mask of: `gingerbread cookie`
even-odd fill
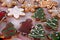
[[[56,16],[60,18],[60,8],[53,7],[52,9],[48,10],[48,12],[50,12],[53,18],[54,17]]]
[[[12,6],[17,4],[15,0],[2,0],[2,6],[12,7]]]
[[[41,7],[47,7],[49,9],[53,7],[53,6],[57,6],[57,2],[49,0],[41,0],[43,1],[39,1],[40,8]]]
[[[33,26],[32,21],[31,19],[27,19],[26,21],[21,23],[21,27],[19,29],[20,32],[28,34],[30,31],[32,27]]]
[[[16,6],[13,8],[8,8],[9,13],[6,15],[10,16],[14,16],[17,20],[19,17],[20,16],[25,16],[25,13],[23,11],[25,10],[23,8],[19,8]]]
[[[26,1],[25,1],[23,5],[22,3],[22,8],[26,9],[25,10],[25,12],[34,12],[37,7],[38,9],[38,6],[33,2],[35,1],[28,1],[30,2]]]

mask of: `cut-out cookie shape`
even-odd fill
[[[49,0],[41,0],[43,1],[39,1],[40,8],[41,7],[47,7],[48,9],[54,7],[52,6],[57,6],[57,2]]]
[[[37,24],[31,31],[29,35],[29,36],[34,38],[41,39],[41,38],[44,39],[45,38],[46,40],[45,36],[45,32],[42,25],[41,24]]]
[[[20,32],[28,34],[30,31],[32,27],[33,26],[32,21],[31,19],[27,19],[26,21],[21,23],[21,27],[19,29]]]
[[[15,0],[2,0],[2,6],[12,7],[12,6],[17,4]]]
[[[8,11],[9,11],[8,16],[14,16],[17,20],[19,17],[20,16],[25,16],[25,13],[23,11],[25,10],[23,8],[19,8],[16,6],[13,8],[9,8]]]
[[[60,18],[60,8],[53,7],[52,9],[48,10],[48,12],[50,12],[53,18],[54,17],[56,16]]]
[[[36,21],[42,21],[42,22],[46,21],[45,14],[43,8],[38,8],[34,14],[33,17]]]
[[[54,18],[47,20],[46,25],[45,29],[46,27],[46,30],[51,31],[53,30],[56,31],[58,27],[58,19],[54,17]]]
[[[34,1],[30,2],[32,1],[27,2],[29,1],[25,1],[23,5],[22,3],[22,8],[26,9],[25,10],[25,12],[34,12],[37,7],[38,9],[38,5],[35,4]]]
[[[17,33],[16,29],[15,29],[13,24],[11,22],[6,25],[6,26],[2,31],[3,34],[5,38],[9,38],[13,36]]]
[[[49,39],[54,40],[60,40],[60,32],[54,32],[48,35],[48,37]]]

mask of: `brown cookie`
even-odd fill
[[[27,19],[26,21],[21,23],[21,27],[19,29],[20,32],[28,34],[30,31],[32,27],[33,26],[32,21],[31,19]]]

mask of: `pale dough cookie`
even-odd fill
[[[34,12],[37,7],[38,9],[38,6],[33,2],[35,1],[28,1],[30,2],[25,1],[23,5],[22,3],[22,8],[26,9],[25,10],[25,12]]]
[[[2,0],[2,6],[12,7],[12,6],[17,4],[15,0]]]
[[[39,2],[40,7],[47,7],[49,9],[53,7],[53,6],[57,6],[57,2],[50,0],[45,0],[39,1],[40,0],[36,1]]]
[[[8,12],[9,10],[8,16],[14,16],[17,20],[19,17],[20,16],[25,16],[25,13],[23,11],[25,10],[23,8],[19,8],[16,6],[13,8],[8,8]]]
[[[53,18],[54,17],[56,16],[60,18],[60,8],[53,7],[52,9],[48,10],[48,12],[50,12]]]

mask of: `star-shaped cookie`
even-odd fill
[[[12,6],[17,4],[15,0],[1,0],[2,4],[2,6],[5,6],[3,7],[7,6],[8,7],[12,7]]]
[[[60,8],[53,7],[53,8],[49,10],[47,11],[53,14],[51,14],[53,18],[54,17],[56,16],[60,18]]]
[[[25,9],[25,12],[34,12],[37,7],[38,9],[38,6],[33,2],[35,1],[28,1],[30,2],[26,1],[22,4],[22,6],[21,7]]]
[[[23,11],[25,10],[22,8],[18,8],[16,5],[14,8],[10,8],[7,10],[10,12],[6,15],[10,16],[14,16],[17,20],[19,17],[20,16],[25,16],[25,13]]]

